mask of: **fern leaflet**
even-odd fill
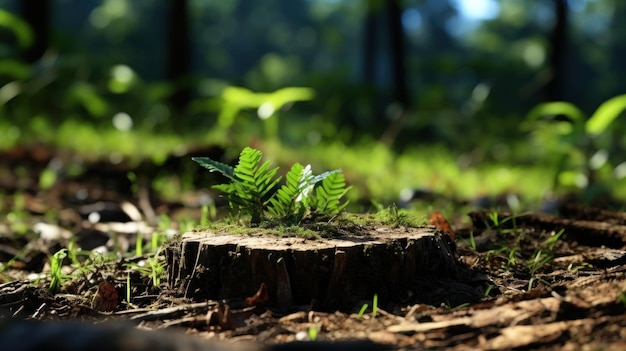
[[[192,157],[192,160],[196,162],[203,167],[207,168],[212,172],[216,172],[220,173],[228,178],[232,180],[234,173],[233,167],[226,164],[215,161],[207,157]]]
[[[335,172],[327,175],[323,180],[320,186],[316,188],[315,200],[316,204],[316,211],[322,214],[329,215],[336,215],[348,205],[349,201],[345,201],[344,203],[340,203],[340,199],[352,186],[346,188],[345,183],[345,179],[343,173]]]
[[[286,181],[270,200],[269,212],[275,217],[284,218],[295,214],[296,207],[296,203],[302,192],[308,185],[311,173],[310,169],[310,165],[305,168],[300,163],[295,163],[286,175]]]

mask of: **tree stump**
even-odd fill
[[[380,301],[401,301],[416,296],[415,281],[428,280],[429,284],[418,284],[433,289],[432,281],[460,281],[467,269],[458,263],[455,257],[455,246],[448,235],[431,227],[413,228],[378,228],[363,228],[363,232],[334,238],[310,239],[261,235],[222,235],[209,232],[192,232],[184,234],[181,239],[170,244],[166,249],[166,255],[169,286],[179,294],[196,300],[246,298],[253,296],[263,284],[266,289],[268,304],[284,308],[294,305],[312,305],[318,308],[351,308],[364,300],[370,300],[377,293]]]

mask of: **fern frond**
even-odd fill
[[[276,184],[280,181],[281,177],[276,178],[278,179],[273,179],[277,173],[278,167],[272,169],[268,169],[270,164],[268,160],[264,164],[255,171],[254,182],[258,193],[261,198],[265,197],[269,191],[273,189]]]
[[[242,200],[241,209],[251,215],[251,222],[256,223],[260,222],[262,216],[268,201],[263,200],[267,195],[280,180],[280,177],[274,179],[277,172],[278,168],[269,169],[270,164],[269,160],[258,166],[262,157],[262,153],[258,150],[247,147],[241,152],[238,164],[234,169],[235,187],[236,196]]]
[[[208,169],[212,172],[216,172],[220,173],[228,178],[232,180],[234,173],[233,167],[229,165],[219,162],[213,160],[207,157],[192,157],[192,160],[196,162],[203,167]]]
[[[254,183],[254,178],[257,166],[262,157],[262,153],[258,150],[247,147],[241,152],[238,164],[234,169],[234,175],[241,180],[251,183]]]
[[[315,196],[316,200],[316,211],[325,215],[336,215],[348,205],[349,201],[345,201],[344,203],[340,203],[340,200],[351,187],[345,187],[345,179],[343,173],[335,172],[327,175],[323,180],[320,186],[317,187]]]
[[[312,184],[316,184],[321,181],[322,181],[326,178],[332,174],[340,173],[343,171],[340,169],[336,169],[334,170],[325,172],[321,174],[316,176],[312,176],[311,181]]]
[[[295,163],[286,175],[286,180],[285,184],[281,186],[276,193],[270,200],[270,205],[268,209],[271,215],[275,217],[285,217],[294,213],[294,205],[303,188],[301,182],[303,182],[303,173],[305,169],[301,164]],[[310,166],[308,168],[310,172]]]

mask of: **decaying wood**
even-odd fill
[[[418,333],[426,335],[453,334],[455,330],[462,330],[467,334],[481,334],[474,349],[487,350],[506,350],[514,348],[556,342],[569,332],[598,324],[600,319],[607,324],[623,324],[623,318],[614,316],[596,316],[597,311],[601,311],[606,305],[614,305],[619,314],[625,308],[617,303],[622,289],[602,281],[607,277],[596,276],[594,280],[593,289],[582,289],[577,295],[551,293],[552,296],[512,302],[497,303],[489,304],[491,308],[471,308],[462,314],[449,314],[433,316],[433,322],[404,322],[387,327],[388,332],[405,334]],[[610,279],[623,281],[625,275],[621,273]],[[579,316],[579,318],[560,320],[566,316]],[[604,291],[603,295],[599,296],[596,291]],[[589,315],[593,318],[581,318]]]
[[[580,220],[584,220],[609,223],[617,225],[626,225],[626,212],[619,212],[593,207],[584,206],[574,203],[567,203],[559,206],[559,212],[562,217],[569,218],[574,218]]]
[[[398,301],[406,297],[427,296],[414,290],[419,286],[429,289],[440,280],[454,281],[463,279],[468,271],[455,260],[455,248],[449,237],[431,227],[418,228],[386,228],[366,229],[357,235],[326,239],[309,240],[295,237],[283,238],[265,236],[221,235],[208,232],[194,232],[185,234],[180,241],[170,245],[166,251],[170,287],[186,297],[196,299],[247,298],[254,295],[262,284],[267,284],[270,305],[282,307],[312,304],[317,307],[350,307],[362,300],[371,300],[374,294],[378,294],[380,301]],[[470,299],[481,295],[479,290],[465,296]],[[429,280],[429,284],[415,283],[420,280]]]
[[[555,231],[564,230],[563,239],[569,241],[575,241],[582,245],[595,246],[606,246],[612,248],[622,248],[626,243],[626,225],[616,225],[599,220],[583,220],[564,218],[541,214],[534,214],[514,215],[510,213],[499,213],[498,218],[503,228],[524,227],[531,227]],[[486,228],[491,222],[490,213],[486,211],[475,211],[468,214],[474,225],[479,228]],[[608,211],[603,211],[605,219]]]

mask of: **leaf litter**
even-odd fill
[[[136,249],[138,235],[149,242],[152,234],[162,230],[152,221],[146,221],[145,209],[133,207],[137,212],[122,209],[134,201],[131,194],[102,185],[103,179],[80,180],[60,179],[50,190],[36,190],[28,180],[2,179],[9,195],[2,198],[2,208],[13,209],[0,224],[0,317],[3,321],[0,330],[5,346],[26,319],[43,322],[28,325],[29,337],[37,339],[37,331],[55,325],[59,331],[53,341],[62,345],[64,338],[74,338],[81,328],[113,338],[137,332],[136,337],[149,337],[139,329],[182,330],[188,335],[173,334],[176,338],[226,341],[231,346],[245,341],[267,345],[278,345],[291,342],[321,343],[348,340],[367,340],[396,349],[497,350],[520,349],[560,350],[595,349],[626,349],[626,213],[569,204],[561,205],[559,216],[542,214],[517,215],[501,212],[477,211],[469,213],[470,225],[452,228],[439,213],[430,222],[456,239],[458,261],[488,276],[493,286],[479,302],[465,305],[389,304],[378,306],[375,317],[369,307],[360,317],[358,311],[367,301],[346,311],[314,311],[303,305],[281,310],[266,305],[263,287],[254,295],[240,301],[193,301],[181,298],[163,286],[154,286],[153,277],[130,267],[145,265],[148,258],[159,256],[154,252],[137,255],[121,255]],[[62,284],[58,292],[49,291],[50,258],[71,242],[78,243],[83,253],[75,257],[66,257],[59,272]],[[173,213],[181,204],[153,198],[147,200],[157,213]],[[123,323],[124,328],[108,328],[106,322]],[[81,188],[91,195],[77,197]],[[46,213],[57,213],[53,222]],[[117,182],[127,176],[121,171]],[[80,326],[60,322],[81,322]],[[102,328],[88,326],[103,323]],[[96,204],[100,209],[85,208]],[[81,271],[80,264],[90,267]]]

